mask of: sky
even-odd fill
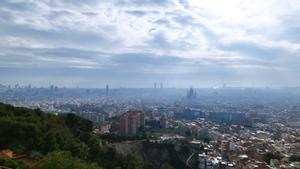
[[[223,85],[232,86],[299,86],[300,82],[300,0],[295,0],[128,0],[0,0],[0,84],[31,84],[35,86],[48,86],[52,84],[69,87],[90,87],[103,88],[107,83],[112,87],[152,87],[155,82],[163,82],[165,87],[214,87]]]

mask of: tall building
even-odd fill
[[[198,168],[201,169],[207,169],[207,158],[206,154],[202,153],[204,154],[199,154],[198,157],[199,165],[198,163]]]
[[[160,88],[163,88],[163,82],[160,82]]]
[[[106,88],[106,94],[108,97],[109,91],[109,85],[107,83]]]
[[[196,88],[195,90],[192,86],[187,92],[187,99],[195,99],[196,97]]]
[[[120,122],[120,134],[123,136],[136,136],[141,131],[144,126],[144,113],[141,111],[127,111],[127,112],[121,115]]]
[[[165,114],[161,116],[160,119],[160,127],[163,129],[167,128],[167,119]]]
[[[128,124],[128,114],[125,113],[121,116],[120,121],[120,133],[122,136],[126,136],[128,133],[128,127],[129,129]]]

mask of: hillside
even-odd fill
[[[166,143],[153,143],[148,141],[142,140],[144,141],[133,141],[127,142],[113,143],[112,145],[116,150],[119,153],[126,156],[127,155],[132,155],[137,158],[137,160],[143,164],[144,166],[148,164],[152,164],[156,169],[164,163],[167,163],[172,165],[174,168],[179,169],[186,169],[185,160],[189,157],[185,155],[187,154],[190,155],[189,150],[182,152],[182,146],[178,146],[177,149],[174,144]]]
[[[38,109],[31,109],[20,107],[16,107],[6,104],[0,103],[0,150],[11,150],[15,156],[10,158],[0,158],[0,166],[6,166],[11,168],[22,169],[34,168],[43,169],[98,169],[102,168],[107,169],[170,169],[174,168],[179,169],[186,169],[185,161],[188,154],[178,152],[173,144],[164,144],[152,143],[148,141],[132,141],[132,144],[124,144],[124,142],[114,143],[110,143],[109,141],[100,139],[100,137],[92,133],[93,127],[91,122],[69,113],[60,115],[49,114],[45,113]],[[19,155],[23,156],[23,160],[16,160]],[[23,164],[24,160],[27,166]]]
[[[8,105],[4,104],[0,104],[0,149],[11,149],[15,152],[21,154],[25,153],[30,154],[34,152],[40,152],[42,155],[57,149],[70,151],[77,156],[84,158],[87,154],[88,147],[85,143],[81,142],[78,138],[74,137],[62,119],[56,116],[44,113],[38,109],[33,110],[25,108],[15,107]]]
[[[57,169],[56,159],[60,159],[62,165],[69,165],[60,167],[65,168],[93,168],[95,169],[101,167],[108,169],[120,168],[125,169],[133,168],[137,169],[142,168],[132,156],[121,156],[112,148],[102,144],[100,139],[91,133],[92,129],[92,124],[88,121],[80,118],[72,114],[66,114],[62,116],[56,116],[51,114],[47,114],[38,109],[33,110],[27,108],[15,107],[6,104],[0,103],[0,150],[6,149],[10,149],[16,154],[25,154],[28,158],[37,163],[40,169]],[[17,162],[10,159],[0,159],[0,165],[7,165],[12,168],[19,168]],[[87,163],[94,163],[91,166]]]

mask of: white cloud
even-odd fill
[[[93,1],[95,0],[81,1],[77,0],[71,1],[49,0],[14,1],[4,0],[0,2],[0,48],[4,50],[0,57],[1,67],[22,67],[22,64],[16,64],[25,60],[24,68],[35,64],[41,67],[55,67],[54,62],[61,67],[66,67],[94,69],[103,68],[107,69],[108,73],[114,69],[121,71],[127,70],[128,63],[122,62],[114,63],[114,56],[130,53],[140,54],[146,63],[148,59],[143,53],[149,53],[161,59],[161,63],[147,65],[141,72],[156,74],[157,78],[161,78],[159,74],[188,74],[192,72],[207,72],[208,79],[230,81],[237,81],[243,74],[247,76],[249,71],[265,71],[261,76],[267,76],[271,70],[290,70],[282,72],[288,76],[299,77],[300,70],[296,66],[300,64],[299,58],[300,40],[300,27],[299,23],[300,9],[300,3],[296,0],[268,0],[264,1],[256,0],[151,0],[144,1],[136,0]],[[58,56],[49,56],[44,53],[36,52],[36,49],[47,50],[58,50],[62,48],[73,49],[75,50],[66,50]],[[184,60],[171,67],[166,65],[163,58],[172,55]],[[77,58],[75,49],[82,50],[86,55]],[[186,82],[191,83],[197,76],[186,76]],[[140,64],[131,60],[131,66]],[[68,59],[60,56],[68,55]],[[225,74],[222,78],[222,69]],[[104,52],[107,57],[100,54]],[[216,75],[216,71],[221,75]]]

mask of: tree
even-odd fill
[[[172,166],[167,163],[165,163],[161,165],[161,169],[174,169]]]
[[[101,169],[100,167],[95,164],[89,164],[85,163],[79,159],[75,157],[73,157],[71,153],[66,151],[56,151],[48,154],[39,162],[38,167],[40,169]]]
[[[146,163],[144,167],[144,169],[155,169],[155,166],[151,163]]]
[[[39,164],[41,169],[66,169],[70,168],[79,169],[96,169],[100,167],[96,164],[88,165],[81,160],[89,162],[95,162],[108,169],[114,169],[117,167],[124,169],[138,169],[142,168],[140,163],[132,156],[128,157],[123,156],[114,149],[105,144],[101,144],[101,139],[92,133],[93,126],[91,122],[81,118],[73,114],[66,114],[58,116],[45,113],[38,109],[33,110],[28,108],[14,107],[10,105],[0,103],[0,149],[10,149],[17,154],[25,154],[36,160],[42,159]]]
[[[22,162],[18,162],[10,159],[3,159],[0,163],[0,165],[4,165],[3,166],[15,169],[30,169],[29,167]]]

